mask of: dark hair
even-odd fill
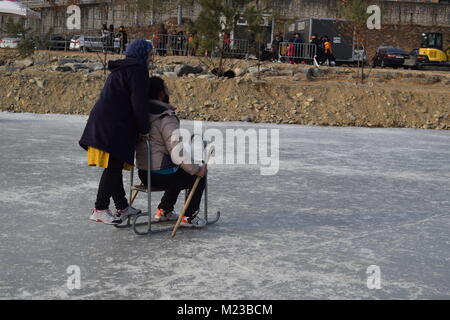
[[[154,76],[149,78],[149,87],[150,85],[149,92],[149,99],[151,99],[158,100],[159,98],[160,93],[165,91],[165,83],[163,79],[159,77]]]

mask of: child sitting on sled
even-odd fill
[[[158,77],[150,77],[150,84],[149,99],[150,105],[150,113],[149,117],[150,125],[149,139],[150,139],[152,163],[151,174],[151,187],[164,189],[165,191],[154,217],[156,221],[178,220],[178,216],[173,211],[180,192],[185,189],[191,189],[197,177],[204,177],[207,173],[207,168],[191,162],[186,152],[182,152],[184,158],[180,159],[178,150],[174,150],[180,142],[179,135],[180,122],[175,112],[175,108],[169,104],[169,95],[164,80]],[[182,220],[179,226],[188,227],[202,227],[206,226],[206,220],[197,216],[202,196],[205,186],[205,179],[201,179],[197,188]],[[143,184],[147,187],[147,145],[143,137],[136,146],[136,163],[139,170],[138,174]],[[172,153],[178,154],[174,157]]]

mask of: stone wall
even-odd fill
[[[400,1],[381,1],[382,17],[382,23],[387,24],[414,24],[428,26],[446,26],[450,27],[450,4],[441,3],[406,2]],[[307,18],[311,17],[316,18],[336,18],[339,16],[338,11],[338,0],[274,0],[274,8],[278,8],[283,15],[288,18]]]

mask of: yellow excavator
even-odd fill
[[[428,57],[421,63],[421,67],[435,67],[439,68],[442,67],[446,69],[450,69],[450,44],[444,51],[443,38],[442,33],[433,33],[422,33],[421,46],[418,51],[419,55]]]

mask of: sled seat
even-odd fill
[[[147,191],[147,186],[146,186],[142,184],[138,185],[134,185],[132,188],[133,191],[144,192],[146,193]],[[152,187],[151,190],[151,192],[164,192],[165,190],[161,188]]]

